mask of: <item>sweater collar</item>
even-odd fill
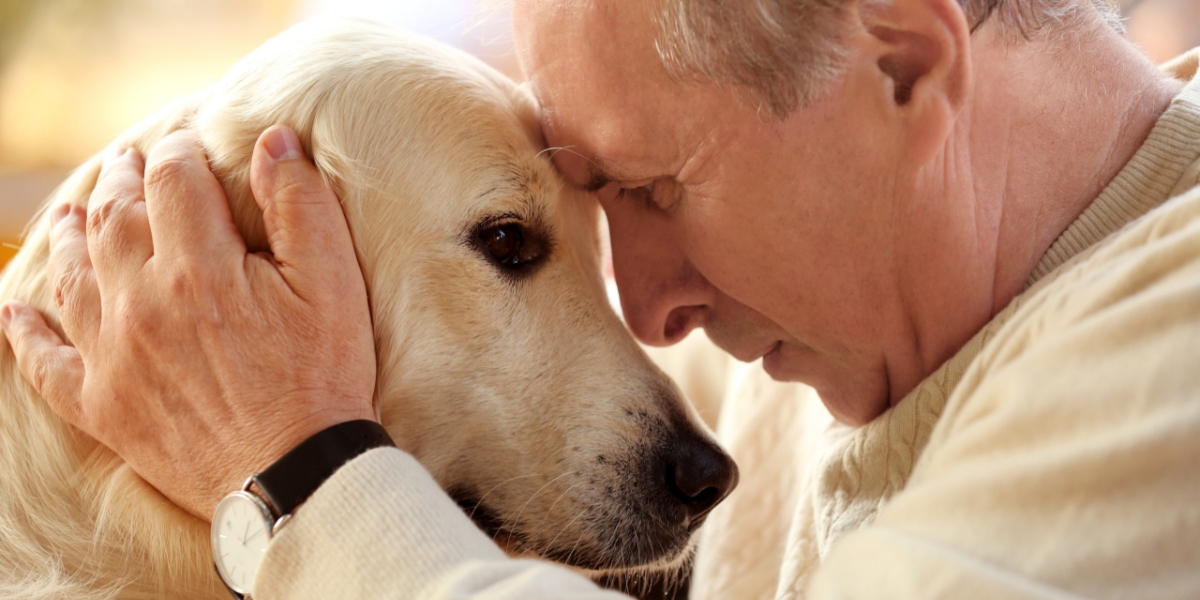
[[[1200,47],[1162,66],[1169,74],[1188,83],[1158,120],[1146,140],[1128,163],[1079,217],[1063,232],[1042,257],[1026,283],[1026,289],[1076,255],[1150,211],[1181,191],[1178,187],[1200,159],[1200,77],[1196,76],[1200,62]]]

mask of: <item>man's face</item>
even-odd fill
[[[655,52],[652,2],[593,2],[519,0],[514,8],[518,53],[543,110],[543,129],[557,165],[570,183],[596,191],[609,220],[614,266],[625,318],[634,334],[645,343],[660,345],[676,342],[694,327],[703,327],[714,342],[744,362],[764,357],[764,367],[773,378],[814,385],[833,414],[848,423],[866,423],[889,405],[888,341],[912,326],[902,320],[903,302],[895,293],[899,223],[914,218],[893,201],[907,189],[894,157],[900,150],[877,119],[889,97],[851,92],[876,86],[855,70],[820,101],[781,122],[759,113],[754,104],[711,82],[682,82],[669,77]]]

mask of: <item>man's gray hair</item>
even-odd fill
[[[781,119],[818,98],[841,69],[849,12],[854,6],[853,0],[659,0],[657,50],[667,69],[675,76],[690,78],[700,77],[746,90],[770,116]],[[991,18],[1007,32],[1029,39],[1051,24],[1064,23],[1084,4],[1079,0],[959,0],[973,32]],[[1110,0],[1091,0],[1111,26],[1121,30],[1120,16]],[[865,5],[882,3],[888,0],[859,0],[860,11]]]

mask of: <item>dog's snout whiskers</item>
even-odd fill
[[[510,522],[515,526],[520,523],[520,518],[527,507],[537,496],[549,486],[565,477],[577,473],[574,471],[566,471],[546,483],[531,495],[518,512],[513,516],[505,520],[501,527],[502,530],[507,529]]]

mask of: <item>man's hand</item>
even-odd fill
[[[179,131],[157,144],[145,165],[135,150],[108,154],[86,212],[76,206],[56,206],[52,215],[50,278],[62,325],[73,346],[64,343],[33,308],[13,301],[0,309],[0,323],[14,347],[22,373],[62,417],[119,453],[140,475],[179,505],[207,521],[219,499],[303,440],[329,426],[354,419],[375,419],[372,399],[375,376],[374,347],[366,292],[341,205],[303,154],[294,132],[277,126],[264,133],[254,149],[251,178],[253,193],[264,214],[271,254],[250,254],[232,221],[226,198],[194,134]]]

